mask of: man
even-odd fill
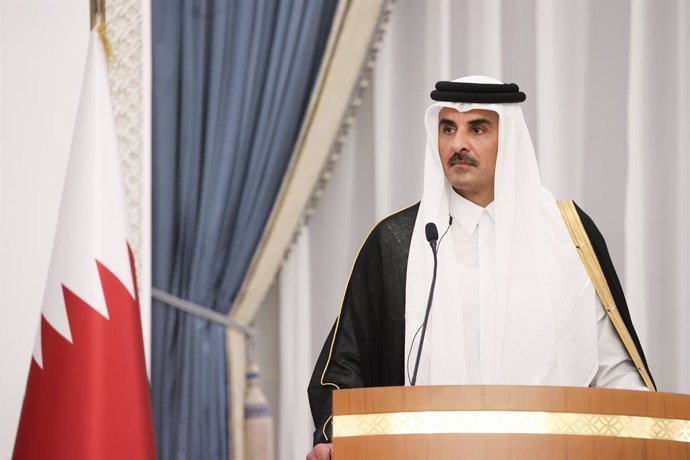
[[[332,394],[333,389],[398,385],[415,384],[529,384],[599,386],[635,389],[654,389],[613,265],[602,237],[589,217],[573,205],[559,203],[541,185],[534,151],[519,103],[526,99],[517,86],[484,77],[469,77],[451,82],[439,82],[431,96],[436,102],[428,108],[425,118],[427,137],[422,201],[381,221],[368,236],[357,257],[337,320],[318,360],[308,389],[316,430],[310,459],[330,458]],[[434,295],[416,377],[415,373],[435,259],[424,232],[430,222],[442,233],[437,243],[438,266]],[[585,266],[577,250],[585,250],[584,243],[573,244],[570,228],[584,228],[598,263]],[[589,275],[598,267],[617,305],[603,307]]]

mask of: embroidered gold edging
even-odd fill
[[[328,435],[326,433],[325,429],[329,422],[333,419],[333,415],[331,415],[326,421],[323,426],[322,428],[322,432],[326,441],[330,440],[329,439]]]
[[[572,200],[558,200],[557,203],[572,239],[584,264],[597,293],[609,317],[642,378],[650,391],[657,391],[630,334],[618,310],[600,264]]]
[[[444,434],[527,434],[596,436],[660,440],[690,443],[690,421],[686,420],[638,416],[558,412],[524,411],[423,411],[389,413],[342,415],[334,417],[333,424],[334,437],[340,438],[379,435]]]

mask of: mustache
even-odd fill
[[[479,163],[476,159],[469,155],[469,153],[463,150],[464,151],[457,152],[453,154],[448,161],[448,165],[452,167],[454,165],[458,163],[464,163],[475,167],[479,165]]]

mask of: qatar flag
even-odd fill
[[[155,459],[155,449],[149,388],[146,372],[133,256],[127,240],[127,224],[122,177],[108,84],[105,50],[97,32],[92,32],[56,232],[42,307],[42,312],[13,454],[13,459]]]

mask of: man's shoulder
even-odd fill
[[[606,247],[606,244],[603,236],[592,218],[573,200],[562,200],[561,202],[565,203],[572,202],[583,228],[596,250],[601,246]]]
[[[421,202],[418,202],[410,206],[394,213],[381,220],[377,226],[377,227],[388,228],[399,226],[409,227],[414,225],[419,208]]]
[[[375,227],[375,232],[379,238],[388,239],[392,238],[398,241],[410,241],[420,204],[419,202],[413,205],[396,212],[381,220]]]
[[[574,200],[573,202],[574,206],[587,233],[590,238],[594,237],[603,239],[603,237],[593,220]]]
[[[362,266],[373,266],[380,270],[384,269],[390,275],[397,273],[401,274],[403,284],[406,268],[410,245],[419,207],[419,202],[411,206],[396,212],[382,219],[374,228],[369,235],[361,249],[357,259]]]
[[[566,199],[551,201],[555,199],[549,195],[551,199],[546,201],[547,205],[551,210],[552,205],[554,209],[559,209],[559,220],[563,221],[564,225],[567,220],[564,209],[568,209],[571,203],[572,204],[583,227],[590,238],[594,236],[598,238],[602,237],[600,232],[593,220],[578,204],[575,200]],[[544,212],[550,212],[550,210]]]
[[[362,248],[362,252],[366,254],[371,252],[371,250],[388,254],[392,251],[399,255],[408,251],[419,207],[419,202],[413,205],[396,212],[386,217],[377,223],[368,236]]]

